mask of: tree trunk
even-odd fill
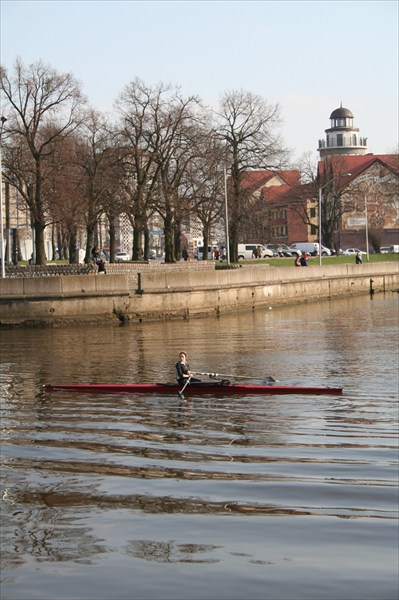
[[[181,223],[180,219],[175,219],[174,228],[174,254],[176,261],[180,261],[181,257]]]
[[[44,232],[45,228],[43,204],[42,203],[41,190],[42,178],[40,157],[35,157],[35,166],[36,170],[35,175],[34,209],[33,219],[35,234],[35,263],[38,265],[45,265],[47,261],[45,249]]]
[[[94,243],[94,230],[91,226],[87,226],[86,231],[87,238],[85,256],[84,260],[85,264],[89,264],[91,261],[91,254]]]
[[[51,242],[52,246],[52,259],[54,262],[57,258],[57,252],[56,248],[57,246],[56,233],[56,228],[54,224],[52,226]]]
[[[78,262],[77,241],[77,234],[76,230],[72,232],[70,232],[69,239],[69,264],[74,264]]]
[[[147,261],[149,259],[150,249],[150,236],[148,227],[146,226],[144,229],[144,257]]]
[[[64,259],[64,245],[62,233],[61,229],[57,226],[56,237],[56,244],[58,248],[58,258],[60,259]]]
[[[204,228],[203,233],[203,260],[208,260],[208,252],[209,240],[208,229],[206,228]]]
[[[134,218],[133,237],[133,261],[142,260],[143,254],[142,247],[143,227],[141,219]]]
[[[174,254],[174,235],[173,222],[172,215],[170,211],[168,211],[164,219],[164,224],[165,246],[165,263],[172,263],[176,262]]]
[[[45,265],[47,261],[45,250],[44,232],[45,228],[41,221],[34,220],[35,242],[35,264],[40,265]]]
[[[109,258],[110,262],[114,262],[115,260],[116,239],[115,218],[108,217],[109,225]]]
[[[229,225],[229,238],[230,262],[234,263],[238,262],[238,245],[240,233],[241,216],[242,206],[240,178],[240,174],[237,168],[235,168],[233,163],[232,174],[233,172],[232,191],[232,196],[230,204]]]

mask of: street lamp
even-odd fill
[[[319,186],[319,265],[322,266],[322,193],[323,189],[333,182],[336,178],[343,177],[351,176],[351,173],[346,173],[344,174],[340,174],[333,177],[322,186]]]
[[[3,126],[7,119],[5,116],[1,116],[0,141],[0,239],[1,261],[1,277],[5,279],[5,251],[4,240],[3,217],[3,192],[2,169],[1,152],[1,148],[2,140],[1,142]]]
[[[369,250],[368,231],[368,208],[367,195],[364,196],[365,208],[365,224],[366,244],[367,260],[369,263]]]
[[[229,232],[228,209],[228,205],[227,182],[227,177],[226,166],[224,166],[224,182],[225,204],[225,224],[226,246],[226,250],[227,264],[230,264],[230,251]]]

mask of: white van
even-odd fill
[[[198,260],[203,260],[204,252],[204,246],[199,246],[195,249],[194,253],[194,257]],[[209,245],[208,248],[208,260],[212,260],[214,257],[213,251],[213,247]]]
[[[273,252],[269,249],[265,248],[265,246],[261,244],[238,244],[238,260],[251,259],[255,258],[254,254],[254,250],[257,249],[258,251],[261,250],[261,256],[258,256],[258,258],[273,257]]]
[[[385,253],[399,253],[399,245],[393,245],[389,246],[381,246],[380,251],[380,253],[384,254]]]
[[[297,254],[297,255],[302,256],[300,255],[306,253],[312,256],[319,256],[319,245],[317,242],[309,243],[302,242],[300,243],[296,243],[292,244],[289,248],[293,255]],[[331,256],[331,249],[322,246],[322,256]],[[300,254],[298,254],[299,250]]]

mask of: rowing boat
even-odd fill
[[[296,394],[317,395],[321,394],[328,395],[338,395],[342,394],[342,388],[313,387],[289,385],[271,385],[239,384],[223,382],[192,382],[185,390],[186,394],[195,395],[209,394],[216,395],[273,395]],[[162,395],[167,394],[178,395],[180,390],[179,386],[175,383],[157,383],[153,384],[149,383],[125,384],[49,384],[45,386],[47,391],[64,391],[94,393],[106,393],[117,394],[121,393],[138,394],[158,394]]]

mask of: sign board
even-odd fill
[[[366,226],[366,218],[362,217],[364,218],[349,218],[347,221],[348,226]]]

